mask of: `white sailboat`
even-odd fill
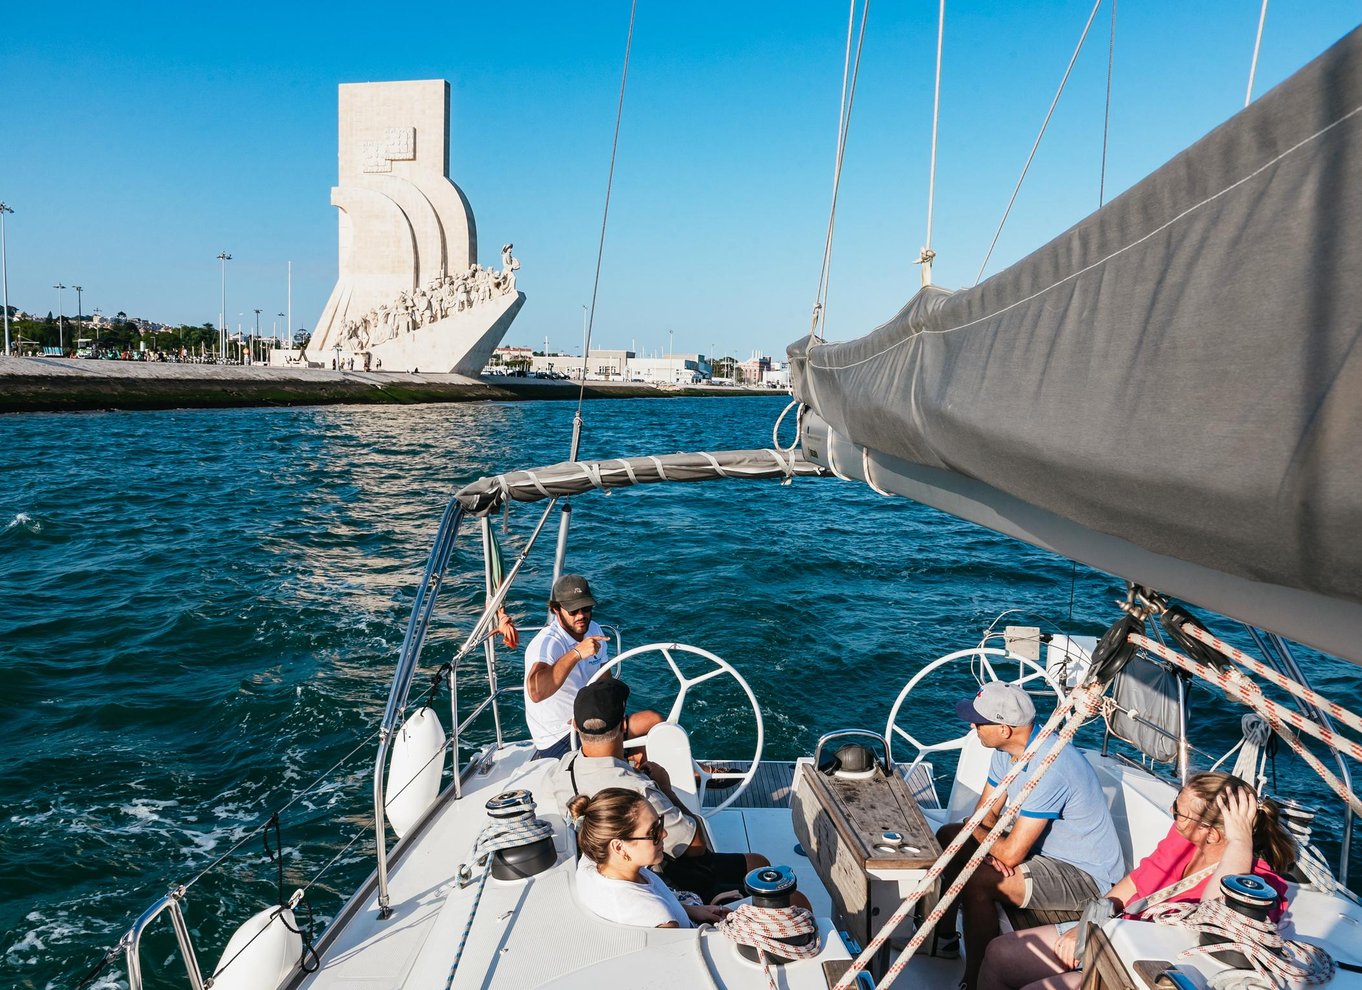
[[[930,954],[942,852],[931,825],[971,812],[987,768],[971,735],[937,746],[914,738],[913,697],[924,677],[951,664],[1055,698],[1045,733],[1071,738],[1098,697],[1111,734],[1135,741],[1144,762],[1104,748],[1083,753],[1101,780],[1130,867],[1167,831],[1189,749],[1181,675],[1205,678],[1243,702],[1288,745],[1313,735],[1342,769],[1319,763],[1345,812],[1340,873],[1346,880],[1355,794],[1348,772],[1362,720],[1313,693],[1288,638],[1362,664],[1362,358],[1362,224],[1362,29],[1142,183],[1012,268],[968,291],[922,290],[892,321],[850,344],[809,338],[792,345],[799,447],[559,464],[485,478],[459,491],[441,521],[390,688],[374,764],[375,868],[315,945],[304,945],[291,902],[267,907],[240,930],[207,976],[182,915],[183,887],[152,905],[110,956],[140,988],[142,933],[171,919],[192,988],[198,988],[672,987],[956,986],[962,963]],[[526,556],[502,578],[488,518],[509,501],[547,501],[533,535],[539,537],[560,499],[635,484],[723,479],[810,479],[817,476],[864,482],[882,494],[909,497],[1128,579],[1131,593],[1102,644],[1020,628],[945,656],[907,681],[883,719],[869,703],[866,722],[823,738],[795,765],[763,762],[761,706],[733,665],[695,646],[655,642],[624,651],[612,663],[653,664],[676,679],[675,703],[647,741],[650,757],[666,766],[717,849],[781,852],[811,906],[817,942],[801,959],[747,951],[725,929],[637,929],[602,920],[577,900],[575,830],[547,786],[553,761],[536,759],[500,709],[522,685],[499,683],[490,627]],[[1233,961],[1199,948],[1196,929],[1119,917],[1095,928],[1088,970],[1095,985],[1223,987]],[[1362,907],[1310,846],[1307,813],[1297,822],[1304,868],[1294,880],[1281,936],[1328,954],[1332,985],[1362,988]],[[457,657],[438,669],[451,697],[448,733],[432,705],[411,697],[424,642],[457,539],[480,521],[487,576],[484,602]],[[680,729],[687,702],[718,677],[733,677],[752,701],[756,730],[732,791],[710,791],[708,761],[699,732]],[[1183,622],[1175,598],[1251,624],[1261,658],[1238,653],[1198,620]],[[1163,680],[1166,718],[1134,710],[1121,677],[1136,670]],[[454,672],[479,650],[487,651],[486,692],[471,701]],[[492,712],[495,739],[462,759],[468,726]],[[929,762],[951,748],[961,750],[957,772],[937,794]],[[1263,698],[1254,687],[1269,681],[1292,693],[1299,710]],[[1253,776],[1260,735],[1247,741],[1238,765]],[[1237,986],[1271,986],[1271,975],[1236,972]],[[824,761],[853,736],[870,746]]]

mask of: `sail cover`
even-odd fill
[[[1249,621],[1267,593],[1276,631],[1354,659],[1362,652],[1362,301],[1362,27],[1132,189],[1016,265],[969,290],[924,289],[887,323],[851,343],[820,343],[807,338],[790,346],[795,396],[807,405],[805,453],[822,464],[833,446],[915,475],[914,492],[932,478],[993,506],[973,514],[1016,519],[1030,511],[1131,551],[1088,555],[1088,562],[1139,581],[1140,560],[1182,561],[1194,566],[1162,591],[1198,602],[1200,575],[1233,591],[1202,603]],[[828,434],[809,443],[821,422]]]
[[[666,455],[593,461],[572,461],[484,478],[463,487],[455,495],[466,511],[475,515],[486,515],[500,508],[509,500],[531,502],[547,498],[572,496],[596,489],[605,490],[659,482],[689,482],[728,478],[755,479],[787,479],[797,476],[819,476],[827,473],[825,469],[809,462],[796,450],[750,449],[709,452],[676,453]]]

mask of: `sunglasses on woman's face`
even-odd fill
[[[1178,809],[1177,800],[1175,799],[1170,809],[1175,820],[1182,818],[1196,825],[1207,827],[1212,827],[1206,822],[1187,814],[1181,813]]]
[[[663,822],[660,818],[655,820],[653,824],[648,830],[646,834],[637,836],[621,836],[621,839],[628,841],[647,841],[655,844],[661,842],[665,831]]]

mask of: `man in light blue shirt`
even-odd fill
[[[1115,828],[1097,775],[1083,756],[1070,746],[1063,749],[1024,801],[1011,830],[992,847],[990,855],[967,882],[958,900],[963,916],[966,963],[964,987],[973,990],[987,943],[999,934],[996,905],[1002,903],[1033,909],[1079,911],[1091,899],[1099,896],[1124,876],[1126,869]],[[949,884],[1003,812],[1035,774],[1056,740],[1051,737],[1003,793],[997,786],[1022,757],[1037,733],[1034,702],[1021,688],[999,682],[989,682],[974,697],[957,702],[956,714],[973,725],[981,744],[994,751],[988,778],[976,807],[988,807],[988,816],[943,874],[943,884]],[[958,835],[962,822],[945,825],[937,834],[943,846]]]

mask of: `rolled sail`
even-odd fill
[[[1099,567],[1351,659],[1362,657],[1362,28],[1117,199],[1011,268],[968,290],[923,289],[889,322],[851,343],[819,343],[807,338],[790,346],[795,396],[809,407],[801,439],[808,458]]]

